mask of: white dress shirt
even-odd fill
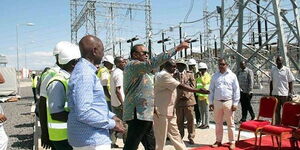
[[[227,69],[228,70],[224,73],[218,72],[214,74],[211,80],[209,91],[210,91],[209,100],[210,100],[210,104],[213,104],[213,101],[216,100],[233,100],[233,105],[237,106],[239,102],[240,96],[240,90],[238,81],[236,76],[231,70]]]
[[[295,79],[292,73],[289,68],[288,68],[284,66],[280,69],[276,68],[278,67],[273,67],[271,70],[271,79],[273,86],[272,95],[283,96],[288,96],[289,92],[289,88],[288,83],[291,82],[295,81]]]

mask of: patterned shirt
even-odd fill
[[[111,129],[115,127],[115,121],[111,118],[116,115],[109,111],[105,98],[103,88],[98,77],[97,77],[95,73],[97,69],[95,66],[82,57],[76,65],[72,73],[69,82],[68,89],[68,103],[70,110],[67,123],[68,131],[68,138],[70,145],[76,147],[91,146],[106,145],[110,145],[111,142],[108,129]]]
[[[243,93],[248,93],[252,92],[253,88],[254,78],[253,71],[248,68],[246,68],[237,72],[237,76],[239,83],[240,88]]]
[[[161,54],[156,57],[154,57],[150,60],[144,62],[136,60],[129,61],[124,70],[124,88],[125,98],[124,105],[123,120],[128,121],[134,119],[134,110],[136,109],[137,114],[137,119],[142,120],[149,121],[153,121],[154,105],[154,96],[153,75],[150,75],[150,72],[164,63],[177,53],[173,48],[172,50]]]

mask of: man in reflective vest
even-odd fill
[[[206,94],[196,93],[198,102],[198,106],[200,111],[202,123],[203,124],[198,127],[201,129],[205,129],[209,128],[209,115],[208,102],[209,104],[208,98],[208,94]],[[210,82],[211,78],[211,76],[207,71],[208,68],[206,64],[202,62],[200,62],[199,65],[199,71],[198,75],[196,79],[196,88],[203,88],[207,90],[209,89]]]
[[[68,111],[67,96],[68,83],[70,76],[70,74],[73,70],[77,62],[77,60],[81,57],[78,45],[71,44],[62,51],[60,53],[58,57],[58,61],[60,65],[61,69],[51,78],[47,85],[47,116],[48,126],[49,138],[57,150],[70,150],[73,148],[68,144],[67,127]]]
[[[35,71],[32,71],[31,80],[32,84],[32,88],[35,104],[37,101],[37,94],[36,89],[37,87],[38,77]]]
[[[53,77],[59,72],[61,64],[60,66],[58,59],[58,58],[61,51],[63,51],[72,44],[72,43],[65,41],[61,41],[56,44],[54,49],[53,50],[53,56],[55,56],[56,61],[55,65],[43,73],[42,73],[41,77],[40,94],[39,105],[38,103],[39,111],[39,116],[41,127],[41,143],[43,148],[47,149],[51,147],[53,147],[53,145],[49,139],[48,127],[47,118],[47,110],[46,112],[47,105],[46,107],[47,99],[47,93],[46,88],[48,83],[52,77]]]

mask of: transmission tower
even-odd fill
[[[107,37],[108,44],[114,45],[116,43],[115,39],[116,27],[115,29],[116,21],[116,9],[121,9],[141,11],[145,11],[145,18],[146,40],[147,46],[151,40],[152,29],[151,22],[151,0],[146,0],[144,4],[125,3],[119,2],[115,2],[99,0],[70,0],[71,18],[71,42],[76,42],[78,41],[77,37],[78,31],[85,23],[86,34],[97,35],[98,31],[97,30],[96,18],[100,18],[96,12],[96,10],[107,9],[109,15],[108,20]],[[82,7],[78,15],[79,10],[78,7]]]

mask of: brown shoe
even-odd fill
[[[236,149],[235,148],[235,143],[230,143],[229,149],[232,150]]]
[[[221,146],[222,145],[221,142],[216,142],[210,147],[216,148]]]
[[[194,145],[192,144],[196,144],[195,143],[193,139],[189,139],[189,144]]]

